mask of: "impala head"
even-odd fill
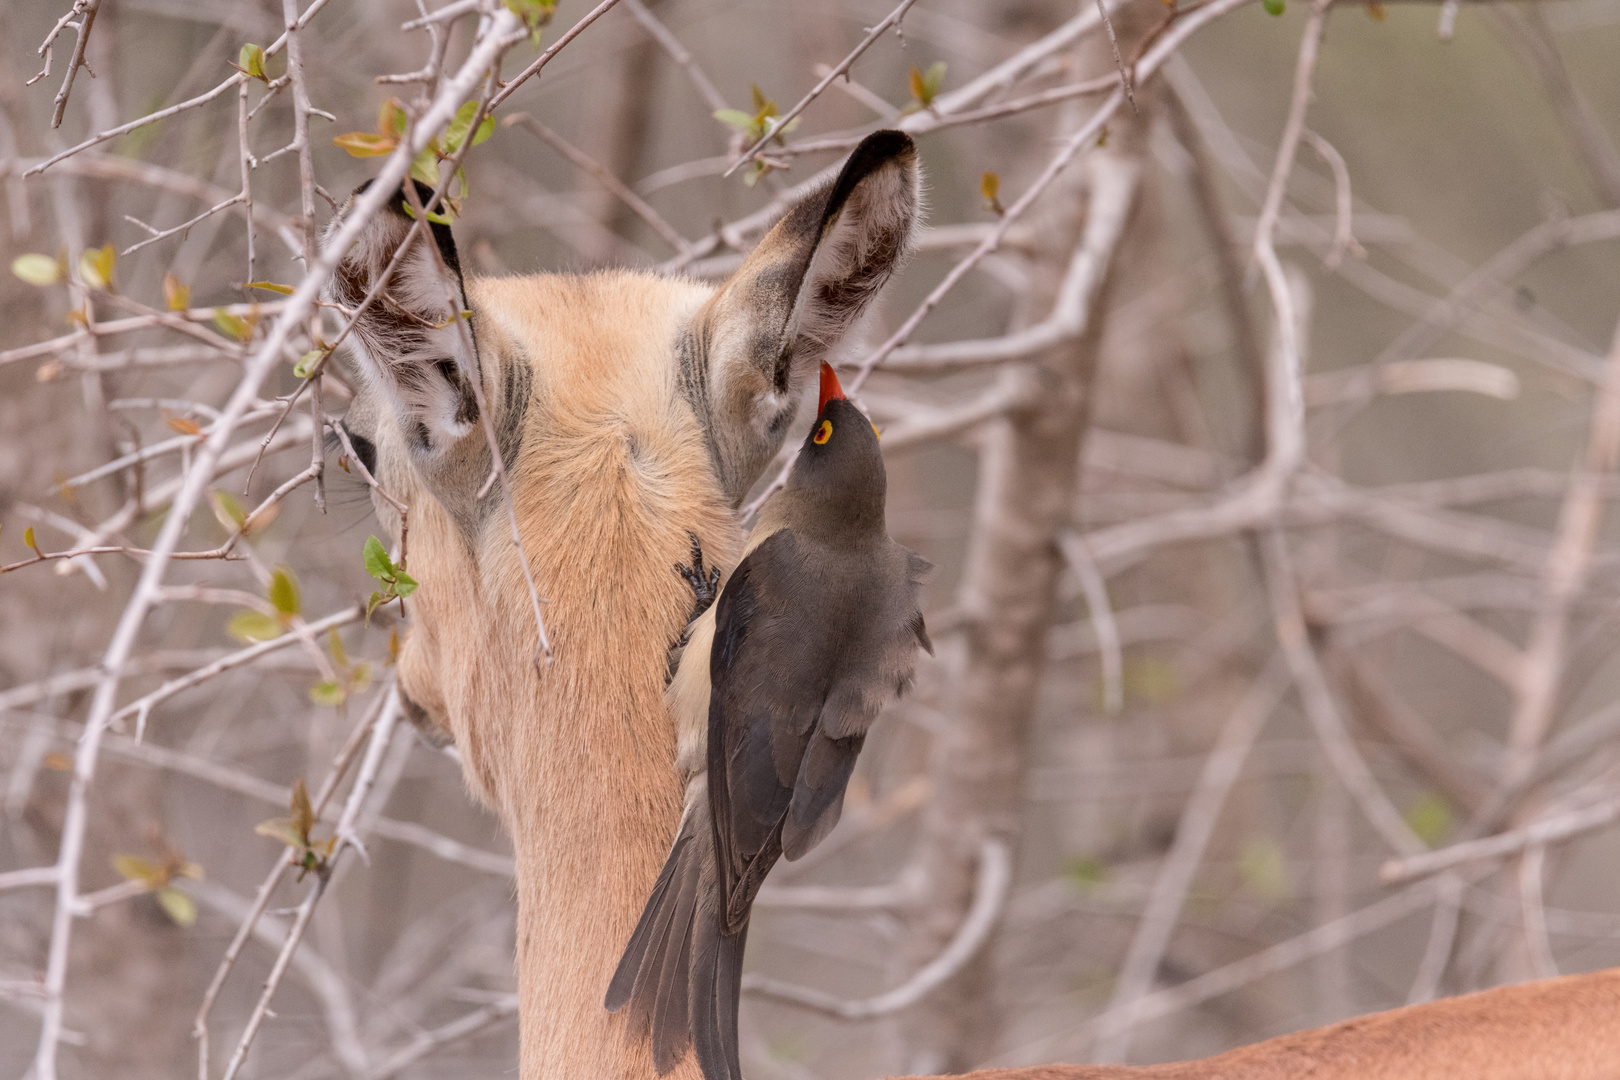
[[[519,464],[528,410],[547,408],[547,386],[558,372],[587,360],[603,368],[568,372],[568,379],[613,381],[623,368],[666,377],[702,426],[713,476],[731,505],[737,505],[779,447],[797,408],[800,390],[903,257],[916,220],[919,176],[912,141],[899,132],[880,132],[860,144],[835,182],[793,207],[763,239],[732,278],[718,288],[633,272],[464,281],[449,225],[430,223],[431,243],[420,240],[402,257],[388,284],[354,328],[349,344],[361,391],[345,423],[361,458],[376,455],[381,473],[433,495],[469,530],[496,504],[475,498],[491,466],[472,378],[479,373],[509,471]],[[388,205],[341,263],[328,290],[331,300],[357,307],[392,260],[413,224],[404,196]],[[603,360],[601,344],[646,353]]]
[[[667,642],[689,603],[669,565],[685,556],[691,532],[722,556],[732,543],[734,509],[779,448],[808,382],[904,255],[917,217],[919,175],[913,143],[903,133],[881,132],[862,142],[835,180],[785,213],[728,282],[718,286],[636,272],[463,279],[450,227],[436,223],[400,253],[414,222],[404,191],[371,224],[334,273],[328,297],[350,309],[359,305],[392,262],[398,265],[347,340],[358,394],[343,422],[357,454],[391,495],[409,506],[408,555],[411,574],[420,581],[400,683],[414,701],[464,743],[468,719],[454,716],[483,706],[451,685],[465,680],[456,666],[500,664],[488,641],[521,636],[533,618],[496,614],[494,596],[522,592],[499,490],[481,497],[493,465],[484,424],[491,424],[511,482],[525,550],[547,601],[546,621],[560,653],[600,630],[652,623]],[[376,499],[378,514],[399,538],[400,521],[387,502]],[[467,629],[481,619],[487,624],[482,640]]]

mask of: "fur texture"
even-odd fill
[[[1288,1034],[1205,1059],[1144,1067],[1056,1065],[977,1071],[963,1075],[962,1080],[1298,1080],[1611,1080],[1620,1075],[1620,968],[1511,986],[1350,1019],[1327,1027]]]

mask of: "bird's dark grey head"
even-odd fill
[[[845,397],[829,367],[823,366],[821,407],[788,478],[784,495],[798,503],[806,518],[799,526],[831,530],[884,528],[886,476],[877,432],[864,414]]]

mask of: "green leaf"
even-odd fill
[[[1238,866],[1241,879],[1245,887],[1258,898],[1268,903],[1276,904],[1289,899],[1292,894],[1292,886],[1287,871],[1281,847],[1269,837],[1251,837],[1243,844]]]
[[[745,185],[751,188],[765,175],[771,171],[771,166],[762,160],[755,160],[745,172],[743,178]]]
[[[332,141],[334,145],[344,150],[353,157],[362,158],[385,156],[393,152],[399,143],[396,138],[368,132],[350,132],[334,137]]]
[[[284,295],[292,295],[295,291],[295,287],[268,281],[247,282],[244,287],[264,290]]]
[[[715,111],[712,117],[723,123],[740,130],[747,131],[753,124],[753,117],[749,114],[740,110],[727,108]]]
[[[239,70],[251,77],[267,83],[269,81],[264,68],[265,56],[264,50],[258,45],[249,43],[242,46],[235,66]]]
[[[400,597],[408,597],[417,589],[418,583],[402,570],[396,570],[394,575],[393,588],[394,594]]]
[[[363,558],[365,569],[369,575],[380,580],[390,578],[397,572],[387,552],[386,548],[378,538],[373,535],[368,537],[363,548]]]
[[[1174,665],[1160,657],[1128,658],[1123,666],[1122,679],[1126,698],[1152,705],[1164,704],[1174,698],[1178,690],[1177,672]]]
[[[166,883],[168,878],[165,868],[146,859],[137,856],[117,854],[113,856],[111,861],[114,869],[126,880],[141,882],[149,887],[156,888]]]
[[[325,357],[326,351],[322,349],[316,349],[305,352],[295,364],[293,370],[294,375],[301,379],[308,379],[313,375],[319,362]]]
[[[26,546],[32,550],[38,556],[43,558],[43,553],[36,543],[34,527],[30,525],[24,528],[23,540]]]
[[[167,309],[172,312],[184,311],[189,307],[191,289],[172,274],[165,274],[163,281],[163,292]]]
[[[1263,7],[1267,14],[1274,16],[1281,16],[1285,10],[1285,0],[1263,0]]]
[[[117,260],[117,253],[113,245],[108,244],[98,249],[87,249],[81,255],[79,262],[80,277],[87,286],[94,289],[111,289]]]
[[[312,685],[309,692],[310,700],[317,705],[331,707],[335,707],[342,704],[347,696],[345,689],[335,680],[323,680]]]
[[[468,101],[459,108],[454,119],[447,128],[444,135],[444,145],[447,154],[452,154],[461,147],[478,106],[477,101]],[[486,115],[480,122],[473,136],[472,145],[476,146],[489,138],[494,131],[495,123],[493,116]]]
[[[988,208],[999,215],[1004,214],[1005,210],[999,199],[999,175],[993,171],[986,171],[981,175],[980,191]]]
[[[226,631],[234,638],[245,643],[261,642],[275,639],[282,634],[283,628],[279,622],[270,616],[255,610],[242,610],[235,615],[227,622]]]
[[[198,913],[196,903],[189,895],[174,887],[170,886],[159,889],[156,896],[158,904],[169,918],[177,925],[183,928],[188,928],[195,924]]]
[[[256,834],[270,838],[290,847],[304,847],[304,838],[299,835],[291,819],[287,818],[275,818],[258,823],[253,829]]]
[[[540,31],[550,20],[554,13],[556,0],[505,0],[505,7],[521,19],[529,31],[531,44],[537,47],[540,41]]]
[[[347,668],[350,662],[341,637],[335,627],[328,632],[328,650],[334,664],[340,668]]]
[[[1436,792],[1426,792],[1406,810],[1404,817],[1409,827],[1428,846],[1435,847],[1445,842],[1454,830],[1456,821],[1455,814],[1449,802]]]
[[[931,106],[941,88],[947,67],[944,61],[933,63],[926,71],[913,67],[909,73],[909,85],[913,98],[923,107]]]
[[[286,565],[277,565],[273,570],[266,596],[279,613],[290,618],[301,614],[301,596],[294,572]]]
[[[452,219],[446,211],[430,211],[427,215],[428,220],[434,223],[446,225],[452,224]],[[408,218],[416,220],[416,211],[409,201],[402,201],[402,209]],[[440,325],[449,325],[448,321]]]
[[[245,510],[235,496],[227,491],[216,489],[210,494],[214,514],[221,527],[229,533],[239,532],[245,523],[247,515]]]
[[[436,189],[441,179],[439,165],[439,150],[436,140],[417,154],[412,163],[410,176]]]
[[[1063,875],[1082,892],[1087,892],[1106,882],[1108,875],[1107,867],[1099,860],[1093,857],[1076,857],[1068,861]]]
[[[395,140],[404,136],[408,122],[408,115],[399,99],[391,97],[384,100],[380,105],[376,130],[378,136]]]
[[[27,283],[38,286],[47,286],[57,283],[60,279],[58,263],[55,259],[43,254],[30,253],[18,256],[12,261],[11,268],[15,276]]]
[[[366,616],[368,621],[376,608],[389,601],[390,597],[380,592],[374,591],[371,595],[367,603]]]
[[[251,338],[253,330],[252,324],[222,307],[216,307],[213,311],[213,321],[216,327],[223,333],[239,342],[245,343]]]
[[[315,821],[312,805],[303,778],[299,777],[294,784],[291,799],[292,824],[307,843]]]

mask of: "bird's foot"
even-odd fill
[[[700,539],[695,533],[689,532],[691,547],[691,565],[676,563],[673,568],[688,584],[694,595],[694,607],[688,619],[688,625],[703,615],[714,602],[718,593],[721,573],[718,567],[705,568]]]

